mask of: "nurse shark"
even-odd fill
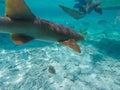
[[[25,0],[6,0],[6,6],[5,15],[4,17],[0,17],[0,32],[3,33],[10,33],[11,38],[15,44],[23,44],[35,39],[43,41],[53,42],[57,42],[66,46],[78,52],[82,52],[81,51],[79,47],[76,42],[79,40],[84,40],[84,39],[83,35],[79,34],[73,30],[69,28],[59,24],[54,23],[50,21],[45,20],[40,18],[38,18],[33,14],[24,1]]]
[[[76,0],[80,2],[76,4],[75,3],[74,8],[78,8],[79,10],[79,11],[69,8],[63,5],[59,5],[59,7],[63,9],[64,13],[65,12],[74,18],[77,19],[83,18],[85,15],[90,13],[94,10],[96,12],[100,14],[102,14],[102,8],[100,6],[100,2],[96,1],[97,2],[93,2],[93,0],[86,0],[88,1],[84,0]]]
[[[100,14],[102,14],[102,10],[113,10],[120,9],[120,0],[94,0],[96,1],[92,0],[74,0],[77,1],[77,2],[78,3],[74,4],[74,8],[75,8],[79,9],[77,10],[67,7],[63,5],[59,5],[60,8],[62,8],[62,10],[75,19],[80,19],[84,17],[85,15],[90,13],[94,10],[96,12]]]

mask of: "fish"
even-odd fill
[[[87,2],[85,1],[85,3],[83,4],[81,3],[82,1],[79,2],[79,3],[77,3],[74,5],[74,8],[78,8],[79,9],[79,11],[65,6],[67,6],[61,5],[61,4],[59,5],[60,8],[69,15],[75,19],[80,19],[83,18],[86,14],[90,14],[93,10],[101,15],[102,15],[102,8],[100,7],[100,2],[98,2],[98,1],[94,2],[92,0],[89,0]],[[79,0],[78,0],[79,1]],[[84,1],[84,0],[83,1]]]
[[[52,74],[56,74],[56,71],[54,67],[53,66],[49,66],[48,70],[50,74],[51,73]]]
[[[28,42],[36,39],[37,40],[49,42],[55,42],[66,46],[80,53],[81,51],[80,47],[78,46],[77,41],[81,41],[85,39],[84,38],[82,34],[78,33],[75,31],[67,27],[60,24],[55,23],[47,20],[36,17],[31,11],[27,5],[24,0],[6,0],[6,4],[5,15],[6,16],[0,17],[0,32],[3,33],[9,33],[11,38],[14,43],[14,44],[21,45],[19,44],[24,44]]]

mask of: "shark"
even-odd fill
[[[60,44],[64,45],[80,53],[81,51],[81,50],[78,44],[77,45],[77,41],[82,40],[84,40],[84,36],[82,34],[78,33],[75,31],[67,27],[60,24],[59,24],[46,20],[36,17],[31,11],[27,5],[24,0],[6,0],[5,16],[1,17],[0,18],[0,32],[3,33],[9,33],[11,38],[14,43],[14,44],[18,44],[18,45],[26,43],[35,39],[38,40],[50,42],[56,42]]]
[[[93,10],[101,15],[102,15],[102,8],[100,6],[100,2],[96,1],[97,2],[93,2],[93,0],[86,0],[88,1],[84,0],[76,0],[80,2],[76,4],[75,3],[74,8],[78,8],[80,10],[78,11],[74,9],[72,9],[63,5],[60,4],[59,7],[63,9],[62,10],[71,16],[75,19],[79,19],[83,18],[86,14],[90,14]]]
[[[94,11],[101,15],[103,14],[103,10],[115,10],[120,9],[120,0],[76,0],[74,1],[78,3],[75,3],[73,7],[75,8],[70,8],[60,4],[59,7],[66,13],[75,19],[77,19],[77,20],[82,18],[85,17],[86,14],[90,14],[93,10]],[[79,10],[74,9],[76,8]]]

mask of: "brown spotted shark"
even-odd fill
[[[24,0],[6,0],[6,4],[5,17],[0,17],[0,32],[5,33],[10,33],[11,37],[11,38],[15,44],[23,44],[35,39],[45,41],[55,42],[59,42],[59,43],[64,45],[78,52],[82,52],[81,51],[79,47],[76,42],[76,41],[81,40],[85,39],[84,38],[81,34],[79,34],[73,30],[69,28],[59,24],[53,23],[53,22],[38,18],[33,14],[27,6]]]

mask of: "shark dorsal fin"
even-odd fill
[[[26,19],[31,20],[32,18],[32,21],[35,17],[35,16],[30,10],[25,3],[24,0],[6,0],[6,8],[5,15],[11,18],[16,19]]]

